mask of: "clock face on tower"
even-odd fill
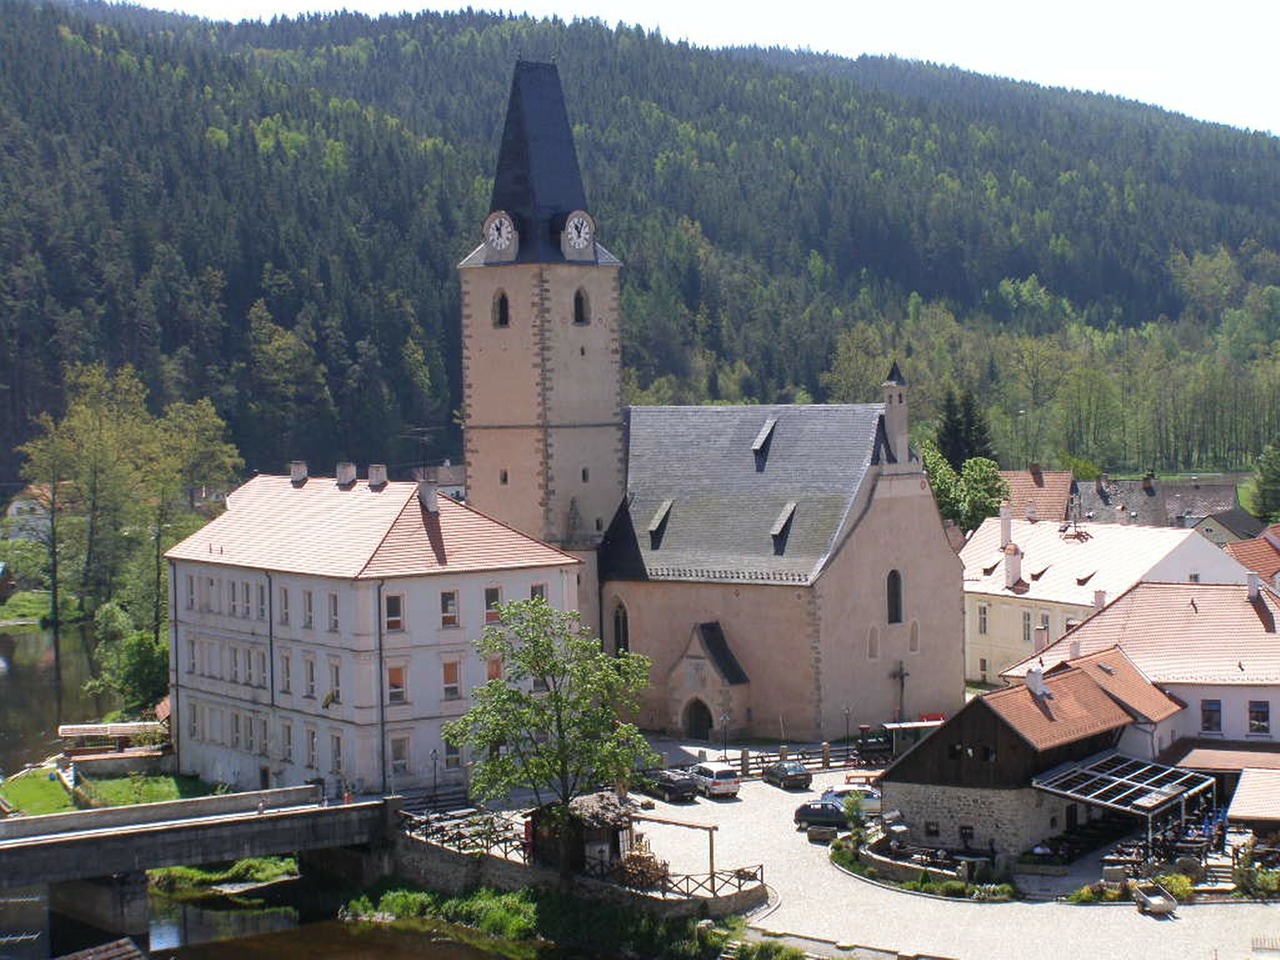
[[[516,238],[514,223],[509,215],[502,211],[496,211],[487,219],[484,229],[484,235],[485,241],[492,250],[499,252],[506,252],[510,249]]]
[[[576,251],[581,251],[586,249],[592,241],[594,232],[593,224],[590,217],[585,213],[578,211],[571,214],[566,222],[565,229],[569,245]]]

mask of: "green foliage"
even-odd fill
[[[475,761],[470,785],[480,797],[501,797],[520,787],[531,789],[539,805],[547,799],[562,807],[577,796],[629,776],[633,769],[652,765],[657,759],[635,725],[620,719],[637,708],[639,692],[648,684],[649,659],[629,652],[614,656],[602,651],[599,640],[579,624],[576,613],[555,610],[540,599],[512,602],[499,607],[500,624],[488,627],[475,645],[484,659],[501,659],[506,679],[491,680],[472,692],[473,705],[463,717],[445,724],[443,732],[447,742],[468,748]]]
[[[99,667],[99,675],[87,681],[85,687],[91,693],[111,692],[120,699],[124,714],[136,715],[155,706],[168,692],[169,653],[167,639],[157,640],[151,632],[134,630],[132,622],[123,608],[114,603],[107,603],[99,607],[94,616],[94,628],[96,640],[95,657]]]
[[[736,955],[741,960],[803,960],[808,955],[801,949],[775,940],[743,941],[738,948]]]
[[[1232,874],[1238,893],[1244,896],[1259,899],[1273,899],[1280,895],[1280,870],[1259,868],[1250,864],[1236,867]]]
[[[999,474],[998,464],[985,458],[975,457],[965,461],[961,472],[957,474],[946,459],[932,443],[926,440],[921,445],[924,466],[942,518],[954,521],[966,534],[976,529],[986,518],[997,514],[1001,503],[1009,497],[1008,485]]]
[[[228,864],[209,864],[197,866],[176,866],[148,870],[149,883],[157,889],[170,893],[187,888],[206,888],[221,884],[238,883],[267,883],[298,875],[298,865],[295,857],[280,856],[241,859]]]
[[[48,594],[44,592],[25,591],[13,594],[6,603],[0,605],[0,621],[39,621],[49,613],[50,605]]]
[[[1180,903],[1184,903],[1192,898],[1194,881],[1189,877],[1179,873],[1160,874],[1153,879],[1166,889],[1171,896]]]
[[[1280,520],[1280,440],[1272,440],[1262,451],[1255,464],[1255,475],[1252,490],[1252,501],[1254,514],[1269,521]]]
[[[80,786],[97,801],[109,806],[120,806],[185,799],[210,795],[214,791],[212,786],[196,777],[187,775],[145,774],[132,773],[122,777],[84,778],[80,779]]]

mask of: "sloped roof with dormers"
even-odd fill
[[[740,581],[807,584],[817,579],[835,548],[874,464],[891,460],[883,425],[883,404],[665,407],[634,407],[629,410],[627,496],[607,534],[601,555],[602,579]]]
[[[1251,685],[1280,683],[1280,635],[1275,627],[1280,610],[1280,595],[1260,584],[1252,598],[1247,584],[1142,583],[1138,584],[1045,649],[1002,672],[1004,677],[1021,677],[1034,667],[1049,669],[1075,656],[1085,656],[1118,647],[1146,677],[1159,684],[1184,683]]]
[[[311,477],[298,484],[286,476],[258,475],[227,497],[227,510],[166,553],[170,559],[345,579],[375,579],[579,564],[578,560],[446,496],[436,495],[437,512],[429,513],[419,499],[417,482],[392,482],[373,488],[364,480],[341,486],[333,478]]]

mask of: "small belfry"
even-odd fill
[[[580,556],[585,562],[580,590],[585,623],[597,626],[595,551],[624,493],[619,326],[619,261],[598,242],[595,219],[588,210],[571,129],[555,64],[521,61],[516,64],[496,168],[490,211],[480,228],[480,244],[459,266],[462,300],[463,421],[468,499],[472,505],[520,530]]]

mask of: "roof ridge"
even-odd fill
[[[372,563],[410,504],[417,498],[417,491],[415,484],[414,487],[406,490],[406,498],[400,509],[392,520],[383,531],[377,543],[356,572],[353,579],[360,579]],[[392,485],[388,484],[384,490]]]

